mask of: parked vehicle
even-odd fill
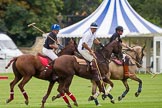
[[[8,35],[1,33],[0,34],[0,59],[12,58],[23,54],[17,47],[13,41]]]

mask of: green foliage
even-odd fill
[[[63,16],[63,23],[65,23],[66,15],[88,15],[92,13],[100,4],[103,0],[0,0],[0,32],[3,32],[8,34],[14,41],[18,46],[31,46],[34,42],[36,37],[43,35],[39,31],[33,28],[29,28],[27,25],[31,23],[35,22],[37,26],[43,30],[43,31],[48,32],[50,31],[50,26],[54,23],[58,23],[58,21],[57,16],[61,13]],[[161,15],[162,9],[162,0],[128,0],[131,5],[141,16],[155,24],[162,27],[162,13]]]
[[[138,13],[147,20],[157,25],[162,27],[162,19],[161,21],[162,17],[162,13],[161,15],[162,9],[162,0],[128,0],[131,5],[137,12]]]
[[[56,17],[58,13],[57,9],[62,9],[64,3],[58,0],[53,1],[49,0],[48,1],[44,0],[25,0],[27,1],[21,0],[12,0],[4,1],[2,0],[0,4],[1,7],[4,7],[2,8],[0,8],[0,13],[3,13],[0,16],[2,20],[0,20],[0,25],[1,27],[0,31],[3,32],[4,32],[11,36],[11,38],[15,41],[18,46],[30,46],[33,44],[36,37],[36,36],[40,36],[41,34],[39,31],[35,30],[32,28],[28,28],[28,26],[27,25],[34,22],[36,23],[38,27],[39,27],[44,30],[42,31],[48,32],[50,31],[50,27],[52,24],[57,22],[56,19]],[[57,3],[57,7],[56,5]]]

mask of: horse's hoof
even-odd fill
[[[28,105],[29,101],[27,100],[26,99],[25,104]]]
[[[95,105],[99,107],[103,105],[99,104],[97,105]]]
[[[44,106],[41,106],[41,108],[44,108]]]
[[[138,97],[140,93],[138,91],[137,93],[136,91],[135,96]]]
[[[7,104],[13,100],[11,99],[7,99],[6,102]]]
[[[58,97],[54,96],[52,97],[52,101],[56,100],[57,98]]]
[[[106,96],[104,93],[102,96],[103,101],[104,99],[105,101]]]
[[[72,106],[71,105],[67,105],[68,108],[72,108]]]
[[[119,96],[118,99],[118,101],[121,101],[122,100],[122,96]]]
[[[74,103],[74,105],[78,107],[78,104],[76,100]]]
[[[88,101],[90,101],[94,100],[94,97],[92,96],[91,95],[88,99]]]
[[[115,104],[115,100],[113,98],[111,101],[112,104]]]

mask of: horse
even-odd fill
[[[145,46],[141,47],[142,46],[135,46],[134,45],[133,50],[134,51],[126,50],[123,52],[128,56],[129,56],[131,64],[129,66],[129,71],[131,74],[129,78],[131,79],[138,82],[139,84],[137,92],[135,94],[136,97],[138,97],[142,90],[142,80],[135,75],[137,74],[135,74],[138,70],[138,68],[141,68],[143,61],[142,61],[144,54],[144,50]],[[129,91],[129,86],[127,81],[128,77],[125,77],[124,74],[123,67],[122,63],[119,64],[114,61],[115,60],[110,60],[112,61],[109,64],[109,71],[107,75],[107,78],[109,78],[113,80],[121,80],[123,83],[126,89],[122,94],[122,95],[118,97],[118,99],[119,101],[123,99]],[[95,93],[96,92],[96,88],[97,88],[95,83],[96,82],[92,81],[92,93]],[[102,95],[102,99],[105,100],[106,97],[109,97],[112,103],[114,103],[113,100],[113,96],[112,98],[109,94],[107,95]],[[98,105],[99,105],[99,103],[97,99],[98,98],[94,99],[95,104]],[[109,89],[108,92],[110,91]]]
[[[22,78],[22,80],[18,85],[18,86],[22,93],[25,99],[25,104],[28,105],[29,101],[27,93],[24,89],[25,84],[28,83],[28,82],[32,77],[33,76],[39,79],[45,80],[49,81],[49,84],[47,92],[43,98],[42,100],[42,104],[41,108],[44,108],[44,105],[53,87],[54,83],[54,81],[52,79],[52,72],[53,72],[52,68],[48,63],[52,62],[51,61],[49,58],[42,56],[44,55],[39,54],[35,55],[29,54],[25,54],[14,58],[10,61],[6,67],[6,69],[12,64],[12,66],[13,72],[15,76],[14,80],[10,83],[10,98],[6,100],[6,104],[7,103],[11,102],[14,98],[14,87]],[[64,46],[66,47],[60,51],[57,55],[60,56],[64,54],[69,55],[74,55],[74,54],[77,50],[77,45],[75,41],[71,40],[68,45]],[[43,61],[45,62],[40,62]]]
[[[83,65],[78,63],[75,56],[66,55],[62,55],[64,56],[61,56],[54,61],[53,68],[59,77],[59,85],[57,90],[59,93],[57,98],[62,97],[69,108],[71,108],[71,105],[69,101],[66,97],[65,93],[69,95],[73,94],[69,91],[69,89],[74,75],[76,75],[83,78],[94,80],[97,85],[100,91],[104,93],[104,89],[102,83],[102,81],[98,79],[99,80],[95,80],[93,78],[94,76],[92,72],[91,74],[91,70],[90,70],[87,65]],[[109,83],[112,87],[113,85],[113,84],[106,76],[107,73],[109,69],[108,68],[109,60],[112,53],[112,52],[117,53],[121,53],[121,49],[122,49],[121,45],[119,41],[114,40],[114,41],[104,46],[104,48],[100,49],[101,50],[95,52],[95,54],[97,58],[96,62],[97,62],[100,71],[99,72],[100,76],[101,74],[100,79],[101,79],[105,82]],[[74,106],[76,103],[76,99],[71,99],[74,101]],[[74,94],[73,97],[74,98]]]

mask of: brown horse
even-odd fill
[[[139,84],[137,92],[135,94],[136,97],[138,97],[142,90],[142,80],[137,77],[135,73],[139,70],[137,69],[140,68],[143,62],[142,61],[144,55],[143,50],[144,52],[145,45],[143,48],[139,46],[137,46],[133,47],[134,50],[132,51],[128,50],[124,51],[125,54],[130,57],[130,60],[131,64],[129,66],[129,71],[131,74],[131,76],[129,78],[135,81],[139,82]],[[115,80],[121,80],[123,83],[126,89],[122,94],[122,95],[118,97],[119,102],[122,98],[124,98],[129,91],[129,86],[127,82],[128,76],[126,79],[124,76],[123,65],[120,65],[116,63],[113,61],[112,60],[109,64],[109,73],[107,75],[108,78]],[[97,89],[95,82],[92,81],[92,91],[93,93],[96,92],[96,87]],[[109,94],[107,95],[102,95],[102,99],[104,99],[108,96],[111,100],[112,103],[113,101],[113,96],[112,98]],[[97,99],[98,98],[94,99],[96,105],[100,104],[99,103]],[[110,91],[109,89],[108,93]]]
[[[67,104],[69,108],[71,108],[71,106],[68,100],[65,95],[65,93],[67,94],[71,94],[69,90],[69,88],[70,86],[74,75],[88,79],[89,79],[93,80],[94,76],[94,73],[91,73],[90,69],[86,69],[89,67],[86,65],[80,65],[76,60],[75,56],[65,55],[63,55],[55,60],[55,62],[53,66],[53,68],[58,75],[60,79],[59,81],[59,85],[57,91],[58,89],[59,95],[56,96],[58,97],[54,97],[55,99],[60,97],[62,96],[64,100]],[[116,40],[106,45],[105,46],[104,48],[99,50],[100,51],[95,52],[95,54],[97,57],[97,61],[99,68],[101,77],[103,78],[103,81],[109,83],[112,87],[113,85],[113,84],[106,76],[107,73],[109,69],[108,68],[109,60],[111,56],[112,52],[117,53],[121,53],[121,48],[122,50],[121,44],[117,41]],[[99,88],[100,93],[101,92],[104,92],[104,88],[99,79],[97,80],[95,80],[95,82]],[[74,105],[76,103],[76,99],[71,99],[74,101]]]
[[[53,72],[52,68],[53,67],[48,65],[48,62],[46,62],[46,66],[42,65],[41,59],[43,58],[48,61],[51,62],[51,60],[46,57],[45,59],[43,56],[37,55],[25,54],[27,55],[23,55],[13,58],[6,67],[7,69],[11,64],[13,62],[12,66],[15,77],[13,81],[10,84],[10,98],[5,102],[7,103],[11,102],[14,98],[14,87],[22,78],[22,80],[18,85],[25,99],[25,104],[28,105],[29,101],[28,96],[25,90],[24,89],[25,84],[32,78],[32,76],[36,77],[36,78],[49,81],[48,91],[47,92],[45,96],[43,97],[42,102],[42,108],[44,108],[44,104],[50,93],[52,89],[55,82],[52,79],[52,72]],[[74,40],[73,42],[72,39],[67,46],[62,50],[58,53],[58,56],[65,54],[69,55],[73,55],[77,48],[77,45]]]

